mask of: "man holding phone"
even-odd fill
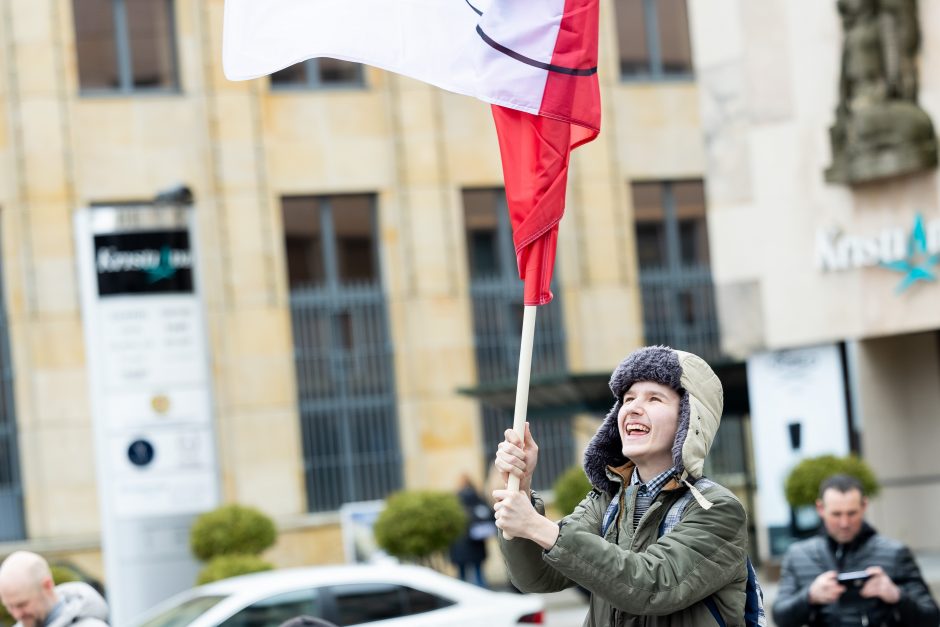
[[[824,526],[819,536],[793,544],[784,556],[778,594],[773,606],[773,616],[778,627],[839,627],[851,625],[868,625],[872,627],[939,627],[940,613],[908,548],[899,542],[880,535],[863,520],[868,502],[860,482],[852,476],[835,475],[822,482],[816,507]]]

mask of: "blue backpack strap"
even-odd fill
[[[607,532],[613,522],[616,518],[619,511],[619,499],[616,497],[611,500],[605,513],[605,515],[600,528],[600,535],[602,538],[606,537]]]
[[[726,627],[726,624],[723,619],[713,598],[714,597],[708,596],[704,601],[705,605],[709,610],[719,626],[720,627]]]
[[[745,625],[749,627],[754,626],[763,627],[767,624],[765,610],[763,604],[763,593],[759,582],[757,578],[757,574],[749,557],[746,562],[747,570],[746,600],[744,617],[745,619]]]
[[[662,537],[671,531],[681,520],[686,508],[691,501],[693,496],[691,492],[687,490],[681,497],[674,502],[660,524],[659,531],[659,536]],[[716,621],[719,627],[727,627],[712,596],[702,600]],[[703,477],[692,483],[703,490],[715,484],[708,479]]]

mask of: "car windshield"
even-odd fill
[[[224,596],[201,596],[188,600],[165,611],[141,624],[139,627],[185,627],[225,598]]]

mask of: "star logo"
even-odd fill
[[[171,277],[176,273],[176,269],[170,261],[170,247],[164,246],[161,250],[160,257],[160,261],[158,265],[147,270],[148,280],[151,284]]]
[[[881,266],[904,275],[903,279],[896,289],[896,293],[900,294],[919,281],[936,281],[937,277],[934,268],[940,261],[940,254],[929,254],[927,243],[927,238],[922,216],[918,213],[915,217],[914,226],[908,241],[907,252],[907,258],[891,262],[883,262]]]

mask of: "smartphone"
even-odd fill
[[[840,573],[836,576],[839,583],[860,586],[871,576],[867,571],[853,571],[851,572]]]

